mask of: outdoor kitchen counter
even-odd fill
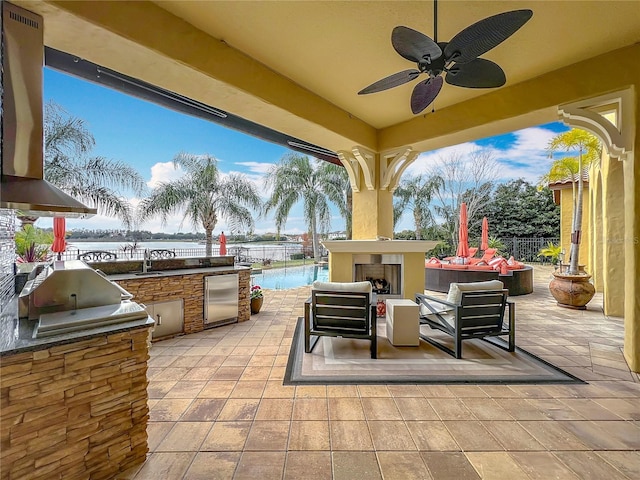
[[[124,280],[142,280],[155,279],[163,277],[181,275],[190,275],[199,274],[208,275],[231,274],[252,269],[250,267],[238,266],[216,266],[214,267],[187,268],[179,269],[150,271],[145,273],[139,272],[131,273],[113,274],[106,276],[109,280],[118,282]]]
[[[53,347],[87,340],[93,338],[123,332],[134,329],[153,327],[154,321],[150,318],[135,320],[92,328],[41,338],[33,338],[34,331],[38,320],[19,319],[17,296],[15,296],[0,315],[0,356],[7,356],[23,352],[43,350]]]
[[[148,306],[176,302],[181,306],[182,318],[172,335],[197,333],[207,328],[215,327],[217,324],[205,323],[206,312],[205,289],[205,284],[208,277],[231,275],[238,275],[237,323],[249,320],[251,315],[250,304],[251,268],[232,264],[207,266],[194,266],[186,265],[182,268],[171,268],[165,263],[173,260],[152,262],[152,267],[157,265],[157,270],[152,269],[145,274],[141,272],[118,273],[104,270],[109,280],[114,281],[133,296],[132,300]],[[94,268],[103,269],[101,265],[95,264]],[[211,261],[216,261],[215,256]],[[233,263],[233,257],[229,258]]]

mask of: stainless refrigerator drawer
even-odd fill
[[[146,312],[152,317],[156,323],[152,333],[152,338],[158,338],[183,333],[184,327],[183,300],[173,300],[171,301],[155,302],[146,304]]]
[[[238,314],[239,278],[239,274],[229,274],[227,275],[221,275],[205,277],[205,303],[204,307],[205,315],[204,324],[209,325],[219,323],[228,323],[232,320],[237,320]]]

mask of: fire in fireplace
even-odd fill
[[[367,281],[371,282],[374,293],[381,295],[386,295],[395,296],[402,295],[402,270],[403,256],[395,254],[361,254],[353,256],[354,270],[354,281]]]

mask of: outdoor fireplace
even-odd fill
[[[416,292],[424,292],[425,284],[425,253],[437,245],[436,241],[398,240],[379,240],[326,240],[322,242],[329,252],[329,276],[331,282],[352,282],[357,280],[366,281],[368,276],[372,281],[383,279],[388,283],[389,294],[378,294],[383,297],[414,299]]]
[[[379,295],[394,296],[401,296],[402,292],[402,272],[403,256],[396,254],[358,254],[353,256],[353,281],[368,281],[372,284],[373,292]]]

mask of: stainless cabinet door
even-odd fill
[[[149,315],[153,318],[156,323],[152,334],[152,338],[160,338],[166,336],[182,333],[184,329],[183,306],[183,300],[171,300],[173,301],[157,302],[146,304],[146,309]]]
[[[205,277],[205,316],[204,323],[209,324],[237,318],[238,314],[239,274],[229,274],[227,275],[221,275]]]

